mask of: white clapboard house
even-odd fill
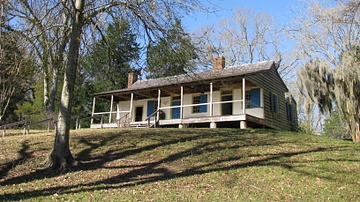
[[[91,128],[128,127],[151,127],[174,126],[178,127],[191,126],[207,126],[211,128],[237,126],[241,128],[252,127],[263,127],[287,130],[294,130],[298,127],[295,101],[287,96],[288,89],[279,75],[274,61],[268,61],[236,66],[225,67],[225,60],[222,56],[213,59],[213,69],[206,71],[148,80],[138,80],[138,76],[134,73],[129,74],[127,88],[105,92],[95,93],[93,104],[93,117],[103,117],[91,120]],[[97,99],[108,100],[111,108],[106,112],[98,112],[94,111]]]

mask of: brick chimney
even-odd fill
[[[128,75],[128,87],[129,89],[132,85],[133,84],[138,80],[138,73],[136,72],[130,72]]]
[[[213,60],[213,70],[218,71],[223,70],[225,67],[225,58],[222,56],[217,56],[219,57],[214,57]]]

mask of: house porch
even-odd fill
[[[133,89],[128,90],[126,89],[111,92],[103,93],[94,97],[92,117],[97,116],[101,118],[91,120],[91,128],[135,127],[141,127],[145,126],[149,127],[178,125],[180,127],[191,124],[200,124],[209,123],[209,126],[215,128],[217,123],[224,122],[240,122],[240,128],[246,128],[248,121],[261,125],[263,125],[264,114],[262,89],[254,83],[245,79],[245,77],[232,77],[234,78],[221,79],[209,81],[203,81],[195,83],[189,83],[174,85],[161,86],[157,88]],[[95,112],[96,99],[100,99],[110,100],[110,112]],[[246,91],[257,89],[258,94],[256,104],[246,98]],[[195,97],[199,97],[197,103],[193,103]]]

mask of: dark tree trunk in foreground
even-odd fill
[[[75,161],[70,151],[69,144],[69,138],[71,118],[71,114],[72,102],[74,95],[74,88],[77,70],[79,53],[79,48],[81,40],[82,28],[84,24],[83,17],[83,13],[85,0],[75,0],[74,5],[75,7],[73,11],[74,13],[72,21],[72,27],[69,46],[68,59],[65,72],[64,78],[64,82],[62,90],[60,108],[57,125],[55,133],[55,137],[54,146],[50,156],[49,162],[53,169],[66,170],[75,163]]]

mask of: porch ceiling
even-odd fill
[[[131,93],[133,93],[133,100],[150,99],[158,99],[158,89],[162,90],[161,91],[161,97],[174,96],[181,96],[181,85],[183,88],[184,94],[203,93],[210,91],[210,83],[213,82],[213,91],[218,91],[223,88],[242,88],[242,77],[230,77],[232,78],[221,79],[209,81],[200,81],[191,83],[181,84],[175,84],[167,86],[163,86],[155,88],[148,88],[133,90],[127,90],[129,91],[124,90],[112,91],[105,93],[95,95],[96,97],[101,98],[108,100],[111,100],[112,95],[115,102],[130,100],[131,98]],[[246,86],[255,86],[255,84],[248,80],[246,80]]]

